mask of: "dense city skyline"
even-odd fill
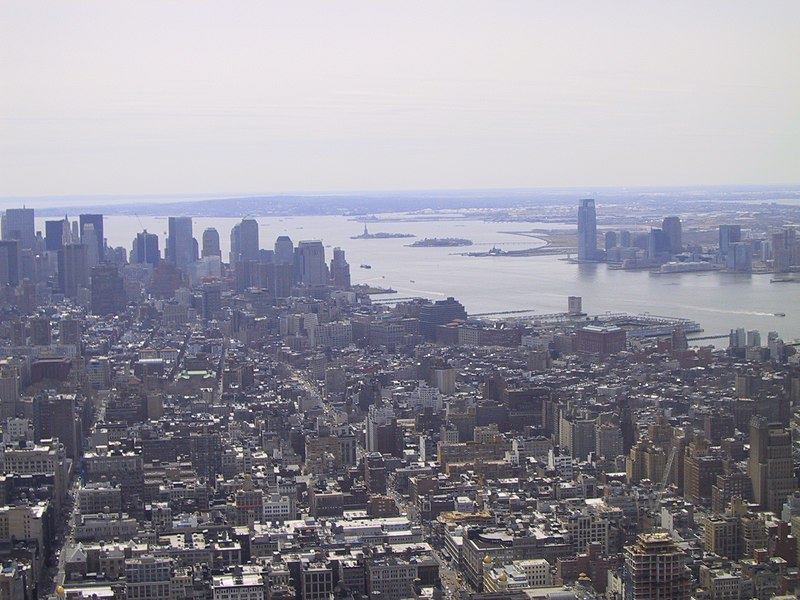
[[[704,589],[714,598],[744,600],[800,591],[800,493],[794,436],[800,392],[799,341],[740,326],[729,316],[730,333],[709,336],[692,317],[588,311],[581,295],[562,296],[557,313],[528,310],[475,314],[454,295],[438,298],[405,295],[385,286],[383,275],[354,284],[347,249],[304,236],[312,218],[297,217],[297,240],[249,216],[219,222],[174,215],[160,221],[164,238],[142,226],[125,228],[125,246],[107,243],[120,218],[91,213],[41,220],[31,207],[3,212],[0,245],[0,454],[3,486],[0,501],[0,587],[11,600],[76,600],[88,596],[116,600],[367,600],[651,600],[658,590],[672,600],[688,600]],[[669,206],[645,204],[646,224],[630,219],[631,207],[607,206],[586,198],[550,207],[553,230],[516,230],[535,248],[474,250],[471,238],[443,237],[447,227],[466,233],[464,215],[427,210],[438,235],[404,243],[415,234],[379,231],[380,218],[347,240],[351,245],[389,246],[400,252],[434,251],[411,275],[426,278],[454,247],[467,246],[458,261],[537,261],[560,254],[559,271],[621,271],[625,278],[647,268],[652,278],[735,278],[745,287],[764,277],[777,296],[799,282],[800,242],[791,206],[752,203],[746,220],[739,204],[675,215]],[[509,291],[472,280],[471,287],[506,295]],[[785,323],[786,312],[774,312],[769,325]]]

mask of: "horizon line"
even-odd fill
[[[773,189],[778,188],[797,188],[800,192],[800,182],[787,183],[728,183],[684,184],[596,185],[517,187],[482,187],[464,188],[452,187],[430,188],[395,188],[310,191],[279,191],[269,192],[265,191],[235,192],[194,192],[102,193],[80,193],[21,195],[0,195],[0,201],[31,199],[33,200],[87,198],[131,200],[140,199],[175,198],[216,199],[262,197],[296,196],[313,197],[329,197],[349,195],[380,195],[401,193],[405,194],[422,193],[462,193],[559,191],[582,190],[672,190],[685,189],[698,190],[718,188],[728,189],[747,188]]]

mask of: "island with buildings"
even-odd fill
[[[425,239],[418,240],[408,246],[411,247],[453,247],[470,246],[474,243],[471,240],[462,238],[423,238]]]
[[[350,236],[352,240],[363,239],[369,240],[376,239],[397,239],[412,238],[417,237],[413,234],[403,233],[393,233],[385,232],[369,233],[366,223],[362,234],[355,236]]]

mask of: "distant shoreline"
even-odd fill
[[[175,215],[206,216],[289,216],[334,215],[367,218],[371,215],[398,212],[413,212],[423,218],[425,211],[479,209],[508,209],[546,205],[572,206],[577,198],[592,197],[599,203],[614,204],[621,202],[657,204],[667,202],[682,202],[691,204],[712,203],[775,204],[788,207],[800,207],[800,183],[781,185],[674,186],[526,188],[495,188],[464,190],[454,189],[293,193],[208,193],[186,194],[130,194],[7,196],[0,197],[0,210],[24,205],[37,210],[42,216],[62,215],[66,212],[102,212],[107,215],[171,216]]]

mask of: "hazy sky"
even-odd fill
[[[0,196],[83,194],[211,193],[443,188],[703,184],[800,182],[800,4],[797,0],[519,1],[280,1],[196,0],[0,1]]]

